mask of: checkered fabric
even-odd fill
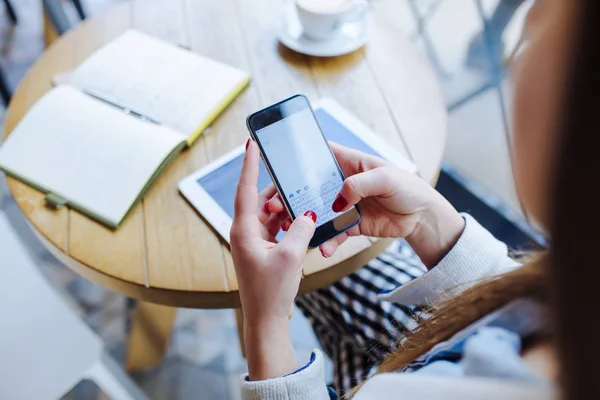
[[[324,351],[334,361],[334,379],[333,386],[340,396],[366,378],[373,366],[378,365],[405,333],[414,328],[419,321],[420,308],[403,306],[380,300],[377,295],[382,292],[390,291],[422,275],[426,270],[423,264],[404,240],[397,240],[378,257],[354,273],[325,288],[300,296],[296,301],[297,306],[309,320]]]

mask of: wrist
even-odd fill
[[[405,238],[429,270],[433,267],[453,248],[464,231],[465,221],[456,210],[446,199],[440,195],[435,201],[421,213],[419,220],[410,235]]]
[[[257,316],[244,311],[244,329],[247,331],[251,331],[267,335],[273,332],[278,332],[285,331],[285,329],[289,329],[289,318],[287,317],[269,316],[271,317],[261,316]]]
[[[249,372],[249,376],[251,380],[264,380],[283,376],[294,372],[300,368],[297,359],[296,354],[291,341],[290,328],[290,323],[288,317],[277,317],[266,319],[244,319],[244,334]]]

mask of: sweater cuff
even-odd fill
[[[460,238],[450,252],[432,269],[420,277],[388,293],[380,295],[381,299],[400,304],[411,305],[426,305],[435,303],[457,294],[469,288],[485,278],[504,273],[516,268],[520,265],[508,256],[508,250],[506,245],[494,237],[473,218],[467,214],[461,214],[465,220],[465,228]]]
[[[306,366],[291,374],[282,377],[258,381],[251,381],[247,380],[247,374],[241,377],[241,392],[243,400],[306,400],[310,399],[319,400],[330,400],[330,396],[325,383],[324,372],[324,362],[322,353],[318,350],[314,350],[311,356],[311,360]]]

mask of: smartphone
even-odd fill
[[[331,206],[343,184],[344,176],[331,150],[307,98],[303,95],[298,94],[249,115],[247,119],[247,125],[252,139],[257,143],[266,168],[292,220],[310,210],[314,211],[317,216],[315,233],[309,244],[309,248],[314,248],[351,228],[360,222],[362,216],[356,205],[343,213],[334,213]]]

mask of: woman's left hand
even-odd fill
[[[292,315],[295,296],[297,295],[302,274],[302,265],[310,239],[314,235],[316,215],[310,212],[295,219],[284,238],[277,244],[275,237],[286,215],[266,213],[262,208],[266,200],[275,193],[262,192],[260,202],[257,187],[259,168],[259,152],[255,143],[250,141],[247,147],[234,205],[234,219],[230,234],[231,249],[237,277],[244,318],[245,337],[250,375],[253,380],[279,376],[292,372],[298,366],[289,337],[289,319]]]

